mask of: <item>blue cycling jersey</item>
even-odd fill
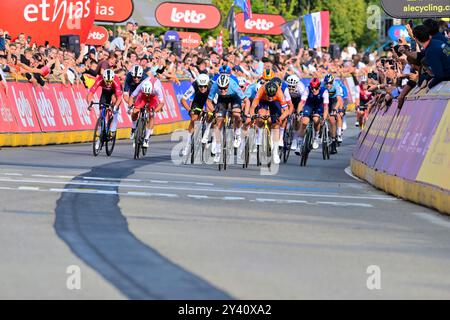
[[[250,99],[254,99],[257,93],[257,85],[255,84],[251,84],[247,89],[245,92],[245,95]]]
[[[309,90],[309,91],[306,103],[306,105],[309,105],[313,107],[318,107],[324,104],[324,94],[327,90],[326,88],[322,87],[321,86],[319,93],[316,95],[315,96],[311,90]]]
[[[331,98],[333,99],[338,97],[339,96],[343,97],[343,90],[341,86],[335,82],[334,81],[332,88],[330,89],[328,89],[329,94],[329,98]]]
[[[213,100],[218,93],[219,97],[226,98],[238,98],[242,100],[243,100],[247,97],[239,86],[237,82],[232,81],[231,80],[226,94],[224,95],[219,93],[219,88],[216,82],[214,82],[212,86],[209,94],[208,99]]]

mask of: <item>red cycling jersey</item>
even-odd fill
[[[111,85],[112,86],[107,86],[104,80],[103,79],[102,75],[98,75],[92,87],[90,88],[89,93],[90,93],[94,94],[100,86],[104,92],[105,91],[113,93],[119,99],[122,95],[122,88],[120,82],[120,81],[117,75],[115,76]]]

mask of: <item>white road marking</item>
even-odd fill
[[[319,201],[318,204],[322,204],[338,206],[355,206],[362,207],[371,208],[374,207],[370,204],[360,203],[340,202],[329,202]]]
[[[241,197],[234,197],[226,196],[222,198],[223,200],[228,201],[233,201],[244,200],[247,198]]]
[[[142,185],[120,184],[121,183],[116,184],[112,183],[108,184],[85,181],[56,181],[38,180],[20,179],[22,180],[4,179],[0,178],[0,181],[3,181],[17,183],[27,183],[50,184],[78,185],[82,185],[94,187],[118,187],[123,188],[146,189],[161,189],[185,191],[210,192],[236,193],[243,194],[272,195],[276,195],[296,197],[311,197],[330,198],[351,199],[368,200],[391,201],[397,201],[400,199],[388,196],[359,196],[341,195],[326,193],[294,193],[284,192],[262,191],[241,190],[220,188],[197,188],[189,187],[157,186]]]
[[[187,197],[197,199],[207,199],[210,197],[203,195],[187,195]]]
[[[0,190],[13,190],[13,188],[9,187],[1,187],[0,185]]]
[[[34,191],[41,189],[38,187],[25,186],[21,186],[17,188],[19,189],[18,190]]]
[[[135,179],[127,179],[113,178],[95,177],[81,177],[85,180],[91,180],[108,181],[119,181],[136,182],[140,182],[143,180]]]
[[[3,173],[3,175],[10,176],[23,176],[23,174],[17,173]]]
[[[356,180],[363,183],[367,183],[365,181],[354,175],[353,174],[351,170],[351,169],[350,165],[348,168],[347,166],[344,170],[345,173]]]
[[[76,177],[77,176],[62,176],[56,175],[58,176],[52,175],[37,174],[33,174],[30,176],[35,177],[52,178],[70,179],[72,179]]]
[[[450,228],[450,219],[446,217],[442,217],[432,213],[423,213],[419,212],[421,213],[411,213],[417,217],[427,221],[431,223],[442,227],[449,228]]]

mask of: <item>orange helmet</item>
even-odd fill
[[[268,81],[272,80],[275,76],[275,74],[273,70],[271,69],[265,69],[263,72],[263,74],[261,78],[262,79],[266,81]]]

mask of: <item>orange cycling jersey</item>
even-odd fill
[[[276,94],[272,99],[273,100],[269,100],[270,98],[267,96],[265,86],[262,86],[258,91],[253,101],[252,106],[253,106],[257,107],[260,101],[279,101],[282,106],[287,104],[284,99],[284,95],[280,87],[278,89]]]

